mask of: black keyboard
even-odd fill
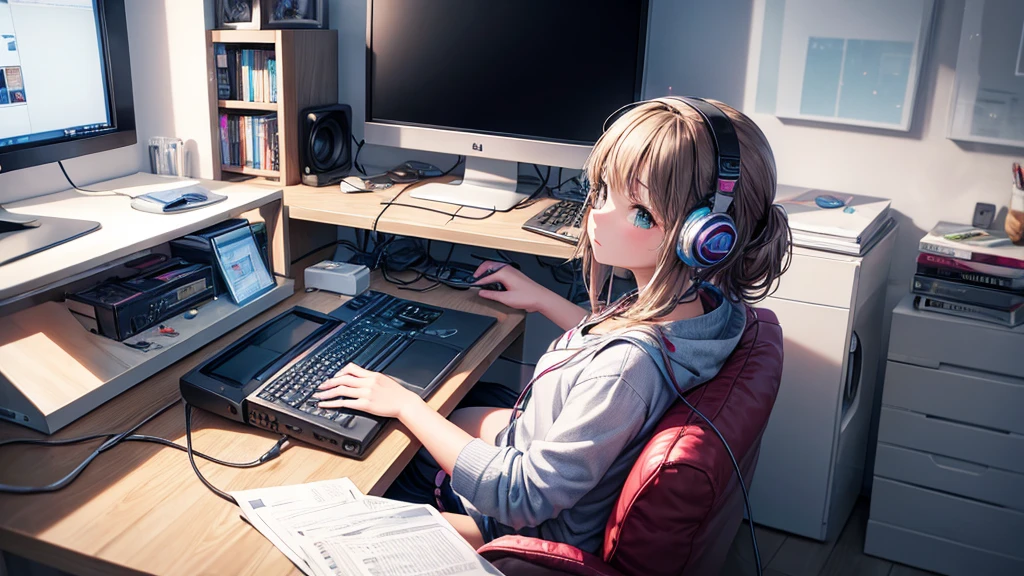
[[[581,232],[582,220],[584,212],[584,206],[583,202],[571,200],[562,200],[532,217],[522,225],[523,229],[538,233],[573,244],[578,242]]]
[[[261,391],[259,397],[272,402],[288,405],[303,412],[335,421],[344,426],[353,418],[353,411],[320,408],[316,399],[311,398],[321,384],[334,375],[350,362],[366,367],[365,363],[377,357],[388,348],[394,347],[405,338],[400,334],[383,332],[375,328],[361,325],[348,325],[301,361],[295,364]]]

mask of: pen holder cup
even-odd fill
[[[1018,245],[1024,245],[1024,191],[1016,187],[1016,185],[1011,185],[1011,195],[1004,227],[1005,231],[1012,242]]]
[[[152,174],[184,177],[184,147],[181,139],[169,137],[154,137],[149,139],[149,154]]]

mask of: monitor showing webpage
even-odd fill
[[[99,10],[96,0],[0,0],[0,151],[9,146],[67,138],[69,136],[113,129]]]

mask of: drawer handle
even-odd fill
[[[932,454],[929,457],[937,467],[958,472],[962,472],[976,476],[979,476],[987,472],[989,468],[988,466],[972,463]]]
[[[929,414],[923,414],[922,416],[926,419],[934,420],[951,424],[961,427],[975,428],[995,433],[1003,434],[1009,436],[1014,434],[1011,431],[994,428],[979,424],[963,422],[940,416]]]

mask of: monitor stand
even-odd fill
[[[531,191],[518,191],[518,163],[477,157],[467,157],[465,173],[461,182],[446,183],[428,182],[417,185],[411,189],[409,195],[415,198],[498,211],[507,211],[529,196]]]
[[[11,213],[0,206],[0,266],[63,243],[89,233],[100,228],[100,222],[83,220],[19,214]]]

